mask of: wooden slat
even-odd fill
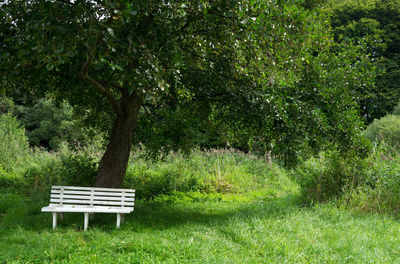
[[[101,192],[95,191],[94,193],[95,195],[104,196],[113,196],[120,197],[124,196],[128,198],[133,197],[135,197],[135,193],[125,193],[125,194],[118,192]],[[75,195],[73,194],[82,195],[86,195],[90,196],[91,195],[91,191],[80,191],[68,190],[64,190],[63,193],[66,194],[70,194]],[[51,194],[60,194],[61,192],[61,190],[51,190]]]
[[[53,194],[52,193],[51,198],[59,198],[63,197],[63,199],[77,199],[90,200],[91,198],[91,196],[87,195],[88,196],[82,195],[67,195]],[[94,196],[93,199],[96,200],[103,200],[118,201],[122,201],[122,197],[101,196]],[[132,198],[124,198],[124,201],[133,201],[136,199]]]
[[[133,189],[125,189],[107,188],[89,187],[84,187],[66,186],[52,186],[52,189],[56,189],[73,190],[89,190],[89,191],[93,189],[96,191],[103,191],[108,192],[106,191],[115,192],[120,192],[124,191],[127,193],[133,193],[136,191]]]
[[[50,202],[53,203],[59,203],[62,201],[63,204],[89,204],[92,202],[89,200],[81,200],[63,199],[50,199]],[[111,205],[130,206],[134,206],[134,202],[125,202],[107,201],[98,201],[94,200],[93,203],[93,204],[102,205]]]

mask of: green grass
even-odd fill
[[[262,159],[236,152],[196,152],[187,157],[177,154],[170,155],[163,161],[148,161],[135,157],[130,163],[125,187],[137,188],[139,198],[133,213],[127,216],[121,229],[115,230],[115,214],[97,214],[90,224],[89,231],[83,232],[83,214],[67,214],[56,230],[51,229],[52,214],[40,213],[40,208],[48,204],[48,188],[52,178],[61,177],[53,164],[59,164],[55,155],[42,155],[43,161],[35,157],[38,169],[29,174],[36,180],[36,171],[40,174],[43,184],[28,186],[36,191],[29,192],[29,197],[23,197],[5,184],[0,191],[0,263],[297,263],[400,263],[400,222],[395,218],[383,214],[359,213],[338,207],[333,203],[305,207],[300,204],[299,186],[289,179],[287,171],[273,164],[267,165]]]
[[[174,202],[163,200],[151,202],[139,202],[134,212],[126,217],[126,221],[120,230],[115,229],[115,215],[96,215],[87,232],[82,231],[82,214],[66,214],[66,218],[55,231],[51,230],[51,215],[30,211],[22,217],[26,219],[17,226],[4,228],[0,231],[0,262],[11,263],[192,263],[400,263],[400,225],[397,220],[378,215],[357,214],[337,208],[331,204],[304,208],[298,205],[294,195],[265,199],[255,195],[251,198],[241,195],[242,199],[223,196],[219,201],[187,202],[178,199]]]
[[[164,160],[149,161],[135,154],[129,163],[127,174],[124,180],[124,187],[137,189],[138,198],[151,199],[157,196],[165,194],[169,195],[174,191],[185,192],[226,193],[247,193],[247,192],[266,188],[271,189],[289,189],[294,188],[293,184],[287,179],[287,171],[275,164],[267,165],[264,160],[255,156],[232,150],[216,150],[212,151],[194,151],[187,156],[177,153],[172,153],[166,156]]]

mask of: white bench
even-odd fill
[[[117,218],[116,227],[119,228],[124,219],[124,214],[131,213],[134,209],[135,190],[129,189],[100,188],[92,187],[53,186],[52,186],[49,206],[41,208],[41,212],[52,212],[53,216],[53,229],[55,229],[57,225],[57,213],[60,213],[60,217],[62,220],[64,212],[79,212],[84,213],[84,230],[87,230],[89,222],[89,213],[92,217],[94,213],[117,213]]]

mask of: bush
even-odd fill
[[[332,198],[339,196],[348,191],[361,184],[364,180],[363,172],[365,163],[361,160],[354,158],[342,157],[338,152],[332,151],[331,152],[321,153],[319,157],[314,157],[309,159],[296,168],[294,172],[297,180],[301,187],[302,200],[307,203],[321,201],[326,201]]]
[[[64,185],[83,186],[93,186],[96,175],[97,169],[97,164],[92,157],[82,154],[74,154],[72,155],[62,156],[61,161],[60,176]]]
[[[381,143],[383,142],[387,145],[392,147],[393,149],[400,150],[400,116],[396,115],[387,115],[379,119],[374,120],[374,122],[369,125],[365,131],[366,137],[372,141],[377,143]]]
[[[276,192],[291,191],[295,190],[295,185],[288,180],[286,171],[273,164],[268,164],[263,160],[250,155],[238,152],[225,150],[219,151],[213,151],[205,152],[195,151],[188,156],[184,156],[180,154],[171,154],[161,161],[153,161],[145,160],[139,157],[133,157],[129,164],[126,176],[123,183],[123,187],[136,189],[138,198],[150,199],[162,195],[167,195],[176,192],[199,192],[213,194],[241,193],[268,188],[279,190]]]
[[[9,98],[4,96],[0,96],[0,114],[3,114],[8,113],[13,114],[13,113],[15,109],[15,105],[13,101]]]
[[[27,184],[27,188],[22,192],[25,194],[30,196],[33,195],[40,195],[38,194],[46,195],[50,189],[52,185],[57,185],[62,184],[61,173],[61,164],[60,160],[56,159],[46,159],[36,163],[32,163],[26,169],[23,176]]]
[[[400,101],[394,108],[392,112],[393,115],[400,116]]]
[[[16,176],[13,172],[8,172],[3,169],[0,164],[0,192],[5,193],[17,193],[24,189],[25,187],[25,182],[23,178],[21,177]]]
[[[25,170],[23,177],[29,187],[25,190],[23,192],[29,195],[47,194],[52,185],[64,185],[87,186],[92,186],[96,175],[96,163],[92,157],[79,153],[73,153],[68,151],[60,154],[54,154],[50,157],[45,158],[31,163]]]
[[[25,135],[25,129],[21,127],[16,118],[9,114],[2,114],[0,117],[0,163],[5,170],[10,171],[17,167],[20,164],[24,162],[24,158],[27,154],[29,149],[27,137]]]
[[[21,198],[19,195],[11,193],[0,193],[0,213],[5,213],[11,208],[14,206],[16,206],[19,200],[21,200]]]
[[[383,212],[389,212],[400,213],[400,154],[394,152],[385,145],[382,145],[375,148],[374,151],[366,161],[367,166],[363,172],[365,180],[363,184],[351,192],[346,193],[342,200],[345,204],[354,208],[358,208],[364,211]]]

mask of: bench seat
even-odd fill
[[[53,215],[53,230],[57,225],[57,214],[59,214],[62,219],[64,211],[66,213],[73,212],[84,213],[84,230],[87,230],[89,221],[89,213],[92,217],[94,213],[117,213],[117,228],[119,228],[124,218],[124,214],[130,213],[134,210],[135,190],[131,189],[121,189],[107,188],[87,187],[65,186],[52,186],[50,197],[50,202],[49,206],[44,207],[40,210],[43,212],[51,212]]]
[[[131,213],[134,209],[117,207],[93,206],[82,206],[78,205],[74,206],[62,205],[50,205],[46,207],[43,207],[41,211],[44,212],[77,212],[86,213],[84,212],[91,213],[122,213],[124,214]]]

